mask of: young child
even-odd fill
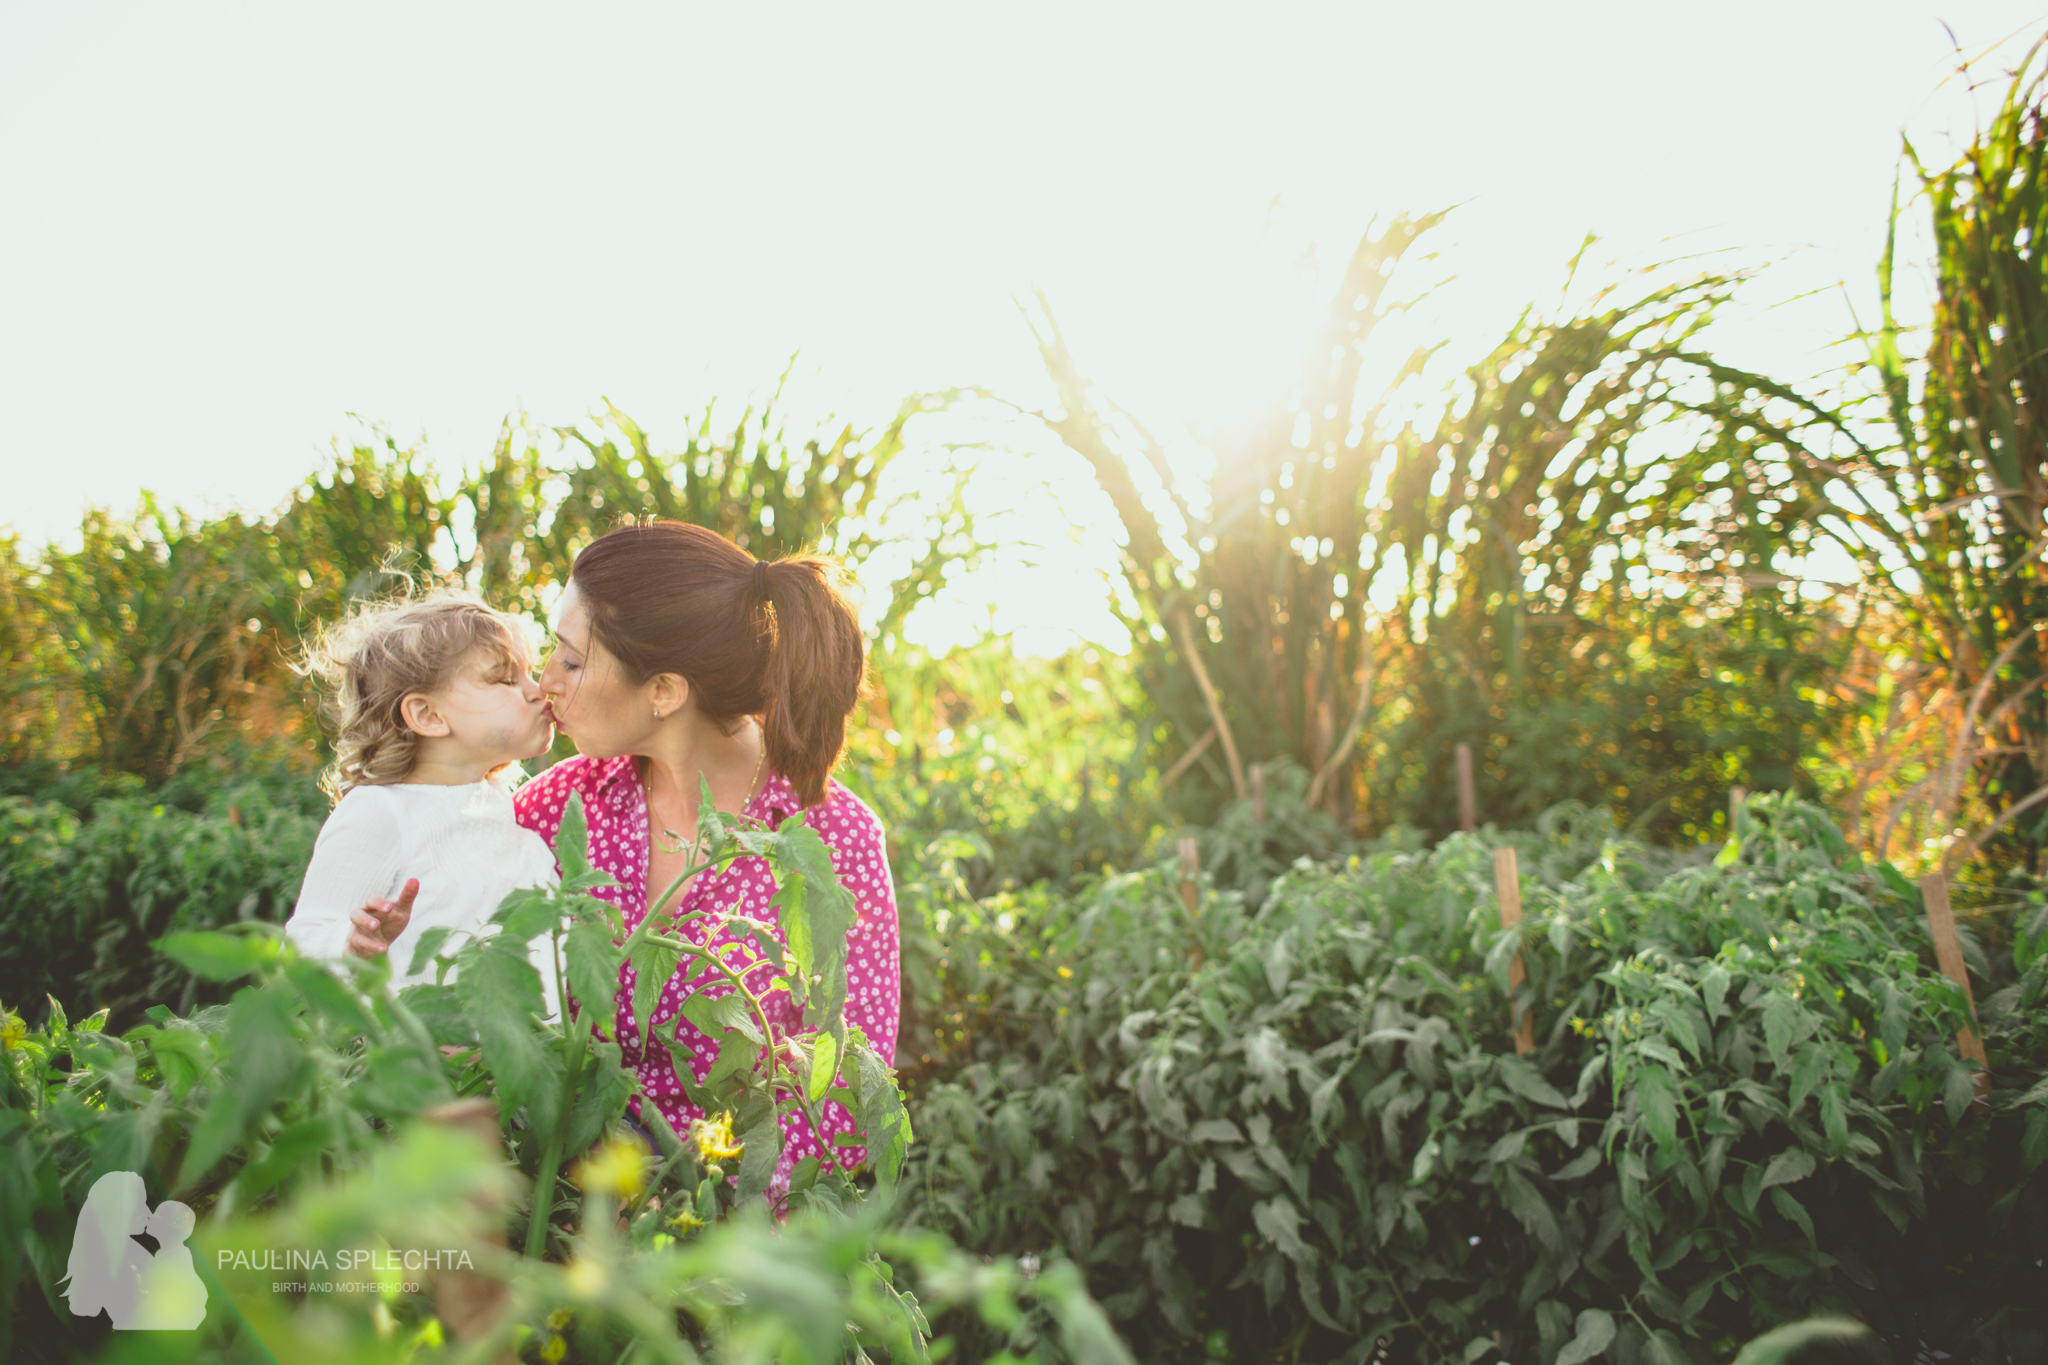
[[[558,881],[555,857],[542,837],[517,825],[508,785],[520,761],[545,753],[552,741],[552,722],[532,672],[533,650],[520,622],[467,595],[446,592],[367,606],[334,628],[310,653],[304,669],[329,688],[338,729],[336,761],[324,783],[338,801],[319,835],[286,935],[309,957],[390,954],[396,985],[433,980],[432,964],[416,976],[409,971],[414,948],[425,931],[441,925],[472,933],[482,929],[507,892]],[[540,938],[532,952],[551,1016],[559,1008],[551,952]]]

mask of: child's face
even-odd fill
[[[149,1219],[148,1231],[161,1245],[182,1244],[195,1228],[195,1218],[189,1206],[177,1201],[168,1200],[158,1206]]]
[[[515,666],[493,653],[481,651],[470,656],[445,685],[428,695],[434,710],[447,726],[446,740],[467,760],[493,767],[538,756],[549,749],[554,730],[544,708],[545,696],[526,668]]]

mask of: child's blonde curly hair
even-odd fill
[[[402,720],[401,707],[406,696],[443,687],[463,663],[480,653],[510,670],[530,671],[535,657],[529,624],[521,618],[492,609],[474,594],[444,590],[366,603],[320,634],[301,659],[297,671],[321,683],[335,729],[335,762],[322,776],[322,787],[336,800],[355,786],[399,784],[412,774],[423,739]]]

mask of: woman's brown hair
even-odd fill
[[[655,521],[616,528],[586,547],[573,562],[571,579],[591,613],[593,633],[637,684],[663,672],[684,677],[705,717],[730,729],[747,716],[761,717],[767,764],[790,782],[803,807],[817,805],[844,746],[846,721],[860,697],[865,675],[865,652],[857,614],[846,593],[844,569],[835,559],[813,554],[761,562],[710,529],[673,521]]]

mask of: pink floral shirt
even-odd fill
[[[881,822],[868,807],[837,782],[830,782],[825,801],[805,814],[807,822],[831,849],[835,871],[856,901],[858,918],[849,935],[847,1025],[858,1025],[883,1059],[893,1059],[900,1014],[900,964],[897,910]],[[618,907],[630,932],[648,913],[649,812],[633,756],[598,761],[580,755],[566,759],[517,790],[514,798],[519,822],[553,844],[569,795],[581,795],[591,837],[592,864],[619,883],[594,893]],[[776,917],[768,906],[776,886],[763,859],[746,857],[718,875],[700,874],[686,888],[678,911],[682,936],[703,945],[711,919],[734,910],[773,925]],[[643,1043],[630,1012],[635,970],[627,964],[614,1005],[624,1064],[637,1072],[642,1090],[679,1134],[688,1138],[691,1121],[703,1115],[685,1096],[664,1042]],[[832,1137],[854,1130],[852,1116],[842,1105],[828,1102],[822,1109],[822,1137],[798,1114],[784,1123],[785,1148],[775,1178],[785,1186],[793,1164],[810,1155],[851,1168],[862,1160],[861,1148],[832,1148]],[[775,826],[799,808],[791,785],[773,773],[744,814]],[[685,986],[679,971],[664,990],[649,1022],[665,1026],[691,990],[725,994],[728,984],[703,980]],[[674,1035],[692,1048],[695,1079],[701,1084],[716,1054],[708,1039],[685,1018]],[[802,1010],[780,989],[767,999],[767,1015],[778,1030],[800,1031]],[[716,936],[717,945],[743,941],[730,933]]]

